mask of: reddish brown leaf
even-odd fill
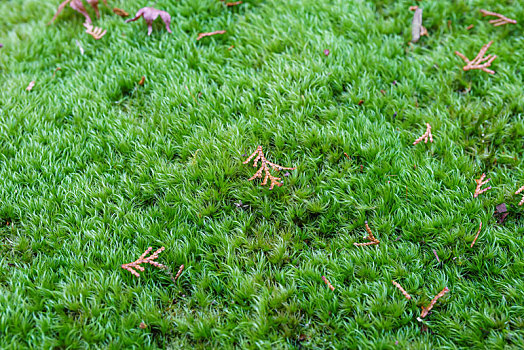
[[[150,7],[144,7],[137,12],[134,18],[126,20],[126,23],[132,22],[137,20],[142,17],[143,17],[147,25],[148,29],[148,35],[151,35],[152,31],[152,25],[153,21],[159,17],[162,19],[165,25],[166,29],[169,33],[172,33],[171,28],[170,30],[171,16],[167,12]]]

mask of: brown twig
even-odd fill
[[[522,186],[522,187],[518,189],[515,193],[517,195],[523,191],[524,191],[524,186]],[[519,207],[520,206],[524,204],[524,193],[522,199],[519,203]]]
[[[406,299],[410,300],[412,298],[403,288],[400,284],[393,280],[392,281],[393,285],[395,285],[402,293],[405,297]]]
[[[450,291],[449,290],[446,286],[440,293],[436,295],[427,307],[423,307],[422,305],[422,311],[420,317],[421,318],[425,318],[433,307],[439,298],[440,298]]]
[[[478,238],[481,231],[482,226],[482,222],[481,220],[479,227],[479,228],[473,241],[470,247],[471,249],[473,246],[476,242]]]
[[[254,160],[253,167],[257,167],[260,159],[262,165],[259,169],[249,180],[250,182],[256,178],[262,178],[262,172],[264,172],[265,176],[261,185],[263,186],[267,184],[267,180],[270,179],[271,183],[269,188],[271,191],[276,184],[278,187],[282,186],[281,178],[272,176],[270,173],[270,167],[275,171],[288,170],[294,170],[297,168],[293,167],[294,168],[283,167],[277,164],[267,161],[262,150],[262,146],[258,146],[256,150],[242,163],[247,164],[256,154],[257,156]]]
[[[490,189],[491,189],[491,186],[486,187],[488,188],[482,189],[480,188],[491,180],[491,178],[486,179],[488,180],[483,181],[486,176],[484,173],[483,173],[481,177],[479,179],[475,179],[475,181],[477,184],[477,186],[474,193],[474,198],[475,198],[479,197],[477,196],[485,192]]]
[[[490,74],[494,74],[495,72],[487,68],[491,66],[491,63],[498,57],[495,55],[490,55],[483,57],[486,53],[489,48],[493,43],[491,40],[489,43],[483,46],[476,57],[471,61],[461,53],[455,50],[455,54],[462,58],[466,64],[463,68],[464,72],[465,71],[476,69],[479,69]]]
[[[413,142],[413,145],[415,145],[424,140],[425,143],[427,143],[429,138],[429,140],[432,144],[433,143],[433,139],[431,131],[431,127],[429,123],[426,123],[427,129],[425,133],[420,137]]]
[[[165,250],[165,246],[160,248],[147,258],[146,255],[153,249],[150,247],[135,261],[127,264],[123,264],[121,267],[126,270],[130,272],[137,277],[141,275],[132,268],[142,271],[146,270],[139,264],[147,263],[165,270],[166,266],[156,262],[154,260],[158,258],[158,254]]]
[[[86,29],[86,33],[90,35],[96,40],[98,40],[102,38],[107,32],[107,30],[103,30],[102,28],[92,26],[91,24],[85,23],[84,22],[84,26]]]
[[[57,69],[56,67],[52,75],[52,78],[54,78],[57,72],[57,71],[61,70],[61,67],[57,67]]]
[[[377,239],[376,239],[371,230],[369,226],[367,220],[365,223],[366,230],[368,234],[369,235],[365,238],[371,242],[359,243],[354,243],[355,246],[366,246],[379,244],[381,242]]]
[[[218,30],[216,31],[204,33],[199,33],[199,34],[196,40],[198,41],[205,37],[221,34],[225,34],[227,32],[224,30]]]
[[[515,24],[518,22],[515,20],[513,20],[506,17],[501,14],[489,11],[482,9],[479,11],[482,13],[483,17],[489,16],[493,16],[499,18],[494,20],[490,20],[489,23],[493,24],[495,26],[499,26],[507,24]]]
[[[324,275],[323,277],[322,275],[322,279],[327,286],[328,286],[331,291],[334,291],[335,289],[336,288],[332,285],[331,284]]]

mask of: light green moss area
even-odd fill
[[[359,348],[390,349],[521,348],[524,343],[524,211],[515,192],[524,182],[524,64],[524,3],[517,1],[386,0],[382,1],[329,0],[251,1],[229,9],[217,0],[108,1],[132,14],[143,6],[153,6],[171,13],[173,35],[167,34],[160,19],[149,38],[144,20],[127,24],[104,5],[94,25],[108,30],[99,42],[84,33],[83,17],[67,7],[53,25],[47,26],[60,1],[4,0],[0,7],[0,171],[0,348]],[[271,191],[248,179],[258,170],[241,162],[261,144],[268,160],[295,170]],[[149,247],[166,247],[157,260],[175,272],[181,264],[187,266],[175,285],[164,271],[147,264],[139,279],[119,267],[136,259]],[[492,39],[493,75],[478,71],[464,72],[456,49],[471,59]],[[430,35],[410,45],[412,12],[407,8],[415,4],[423,7],[423,23]],[[478,12],[482,7],[518,20],[516,25],[494,27]],[[450,290],[424,319],[425,333],[416,317],[446,285]],[[354,242],[364,242],[366,219],[380,245],[355,248]],[[475,182],[485,172],[493,188],[474,199]],[[492,216],[496,205],[505,202],[510,213],[503,226]],[[411,145],[426,130],[425,123],[431,123],[434,143]],[[197,33],[224,30],[228,33],[196,41]],[[414,298],[408,302],[390,281],[397,280]],[[470,247],[481,220],[484,226],[474,247]],[[333,293],[321,280],[324,275],[336,289]],[[36,83],[31,93],[24,90],[33,79]]]

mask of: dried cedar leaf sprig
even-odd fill
[[[399,283],[393,280],[392,281],[393,285],[394,285],[399,289],[406,299],[411,300],[412,297],[409,295]]]
[[[91,19],[82,1],[83,0],[64,0],[59,6],[55,14],[52,19],[48,24],[48,25],[52,24],[63,10],[68,4],[74,10],[78,12],[84,16],[87,24],[92,23]],[[87,0],[87,3],[91,5],[95,12],[98,19],[100,17],[98,5],[100,0]],[[103,0],[104,3],[107,7],[107,0]]]
[[[426,128],[427,126],[426,132],[420,137],[413,142],[413,145],[415,145],[424,140],[425,143],[427,143],[429,138],[429,140],[432,144],[433,142],[433,137],[431,131],[431,125],[428,123],[426,123]]]
[[[218,30],[216,31],[204,33],[199,33],[199,34],[196,40],[198,41],[205,37],[207,37],[221,34],[225,34],[227,32],[224,30]]]
[[[481,221],[477,232],[473,241],[470,247],[471,249],[473,246],[476,242],[478,238],[482,228],[482,221]]]
[[[121,267],[126,270],[130,272],[137,277],[140,277],[140,274],[133,269],[139,270],[143,272],[145,269],[139,264],[147,263],[162,269],[166,269],[166,266],[156,262],[154,260],[158,258],[158,254],[165,250],[165,246],[160,248],[148,257],[145,256],[153,249],[150,247],[135,261],[127,264],[123,264]]]
[[[482,186],[488,183],[491,179],[492,178],[488,178],[488,179],[484,181],[484,178],[487,176],[483,173],[479,179],[475,179],[475,181],[477,184],[474,194],[474,198],[475,198],[479,197],[477,196],[485,192],[490,189],[491,189],[491,186],[486,187],[488,188],[481,189]]]
[[[381,242],[377,239],[376,239],[371,230],[369,226],[367,220],[365,223],[366,230],[368,234],[369,235],[365,238],[371,242],[359,243],[354,243],[355,246],[361,246],[376,245],[380,243]]]
[[[322,276],[322,279],[324,282],[332,292],[333,291],[335,290],[335,287],[329,282],[325,276]]]
[[[102,28],[92,26],[91,24],[85,23],[84,22],[84,26],[86,29],[86,33],[90,35],[96,40],[98,40],[102,38],[107,32],[107,30],[103,30]]]
[[[515,193],[517,195],[524,191],[524,186],[522,186],[522,187],[518,189]],[[519,206],[523,205],[524,203],[524,193],[523,196],[520,202],[519,201]]]
[[[445,294],[449,292],[449,290],[446,286],[441,292],[436,295],[427,307],[422,306],[422,311],[419,320],[426,317],[433,307],[439,298],[443,297]]]
[[[483,46],[476,57],[471,61],[461,53],[457,51],[454,53],[464,60],[466,64],[463,68],[464,72],[465,71],[476,69],[479,69],[490,74],[494,74],[495,72],[487,68],[491,66],[491,63],[498,57],[495,55],[489,55],[485,57],[484,56],[489,48],[493,43],[491,40],[489,43]]]
[[[497,19],[491,20],[488,22],[492,24],[495,26],[501,26],[507,24],[515,24],[518,22],[515,20],[513,20],[506,17],[501,14],[481,9],[480,12],[482,13],[483,17],[489,16],[493,16],[499,18]]]
[[[254,160],[253,167],[257,167],[260,160],[262,164],[258,171],[248,180],[251,181],[257,178],[262,178],[262,174],[264,171],[265,175],[263,181],[261,184],[263,186],[267,184],[267,180],[269,179],[271,183],[269,189],[272,190],[275,185],[279,187],[282,186],[281,178],[279,177],[272,176],[270,172],[271,167],[274,171],[289,170],[295,170],[296,168],[283,167],[277,164],[268,161],[265,157],[263,151],[262,146],[258,146],[256,150],[242,163],[245,164],[249,163],[252,158],[256,155],[257,156]]]
[[[166,29],[169,33],[172,33],[171,28],[170,30],[171,17],[168,12],[160,10],[150,7],[144,7],[137,12],[134,18],[124,21],[127,23],[135,21],[142,17],[143,17],[147,25],[148,29],[148,35],[151,35],[152,31],[152,27],[153,21],[159,17],[162,19],[165,25]]]

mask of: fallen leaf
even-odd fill
[[[199,34],[196,40],[198,41],[199,40],[205,37],[221,34],[225,34],[227,32],[224,30],[219,30],[217,31],[210,32],[204,33],[199,33]]]
[[[31,81],[27,87],[26,86],[26,91],[31,91],[33,88],[35,84],[35,81]]]
[[[496,206],[496,211],[494,215],[498,220],[499,224],[502,224],[505,220],[506,218],[509,214],[506,207],[505,203],[502,203]]]
[[[113,12],[119,16],[124,18],[129,16],[129,12],[128,14],[126,11],[119,8],[113,8]]]
[[[419,41],[421,36],[422,26],[422,12],[423,12],[421,8],[417,8],[415,11],[412,22],[412,42],[415,43]]]
[[[135,21],[142,17],[143,17],[147,25],[148,29],[148,35],[151,35],[152,31],[152,25],[153,21],[159,17],[162,19],[165,25],[166,29],[169,33],[172,33],[171,28],[170,30],[171,16],[167,12],[150,7],[144,7],[137,12],[134,18],[124,21],[127,23]]]
[[[144,84],[145,80],[145,76],[142,76],[139,82],[137,83],[142,86]]]
[[[360,99],[362,100],[359,100],[358,104],[359,106],[363,104],[364,102],[364,100]]]
[[[81,14],[85,17],[86,23],[91,24],[92,22],[82,1],[83,0],[65,0],[59,5],[57,10],[51,21],[47,24],[49,25],[52,24],[63,10],[68,5],[74,10]],[[100,17],[98,8],[99,0],[87,0],[95,12],[98,19]],[[107,0],[103,0],[104,3],[107,7]]]
[[[470,30],[475,26],[472,24],[470,25],[465,29]]]

